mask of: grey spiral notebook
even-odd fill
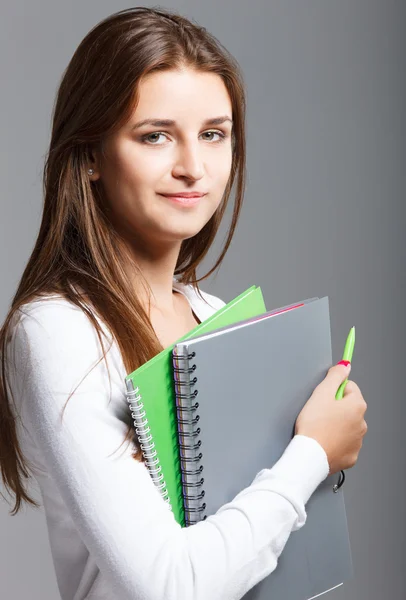
[[[324,378],[332,362],[331,333],[328,297],[308,299],[302,306],[275,314],[271,313],[176,344],[173,350],[173,360],[186,521],[189,525],[215,513],[222,505],[232,500],[238,492],[249,485],[260,470],[276,463],[293,437],[296,418],[314,389]],[[332,474],[319,485],[306,504],[307,520],[302,528],[291,533],[279,558],[277,568],[245,595],[245,600],[308,600],[333,589],[353,576],[353,569],[343,490],[332,491],[340,474]]]

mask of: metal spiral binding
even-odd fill
[[[131,415],[134,421],[135,429],[145,461],[146,466],[154,483],[159,490],[169,509],[172,510],[172,508],[166,484],[161,468],[160,462],[157,453],[146,417],[146,413],[143,409],[142,397],[137,386],[135,389],[131,379],[126,379],[126,389],[127,387],[126,398],[131,410]]]
[[[173,348],[173,367],[175,387],[179,440],[181,460],[181,468],[186,527],[207,518],[204,514],[206,503],[201,501],[205,495],[205,491],[201,489],[205,479],[200,476],[203,470],[201,462],[203,455],[199,450],[201,446],[201,441],[198,437],[201,431],[199,427],[195,428],[200,418],[196,412],[199,406],[194,400],[198,394],[197,388],[193,389],[197,383],[197,377],[190,377],[196,369],[196,365],[188,366],[190,361],[195,357],[195,352],[188,354],[187,348],[181,346]]]
[[[338,491],[342,486],[345,480],[345,474],[343,470],[341,470],[340,473],[339,479],[337,483],[333,487],[334,494],[335,493],[339,492]]]

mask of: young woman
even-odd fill
[[[299,415],[293,439],[275,466],[266,462],[251,484],[214,515],[191,527],[180,528],[154,485],[142,459],[125,395],[125,376],[223,306],[222,300],[199,290],[198,283],[218,268],[229,246],[241,208],[245,177],[244,85],[236,60],[204,29],[169,11],[138,7],[118,12],[98,24],[81,42],[65,72],[57,94],[49,152],[44,171],[45,204],[38,238],[1,331],[0,461],[4,485],[15,497],[14,515],[23,501],[39,507],[25,487],[25,480],[33,475],[39,483],[60,594],[63,600],[195,600],[238,599],[273,570],[291,532],[306,524],[305,503],[327,475],[355,465],[366,429],[364,415],[367,406],[357,385],[349,380],[343,402],[333,402],[336,390],[350,372],[343,364],[332,366]],[[235,181],[236,189],[231,225],[220,257],[204,278],[196,280],[196,269],[210,247],[223,216]]]

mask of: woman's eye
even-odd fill
[[[165,134],[161,132],[152,132],[154,133],[147,134],[141,137],[141,141],[150,145],[162,145],[154,142],[161,136],[165,136]],[[221,143],[227,136],[223,132],[219,131],[208,131],[201,135],[217,135],[220,139],[214,141],[214,143]],[[158,138],[156,137],[152,140],[153,136],[158,136]],[[214,138],[209,138],[211,139],[206,141],[210,141]]]
[[[219,142],[223,141],[226,137],[226,134],[220,131],[208,131],[210,132],[205,132],[205,134],[214,135],[212,134],[220,136],[220,139],[216,141]]]
[[[163,134],[158,132],[154,132],[154,133],[147,134],[141,137],[142,142],[144,142],[151,143],[151,139],[149,139],[153,136],[160,136],[165,134]],[[152,144],[150,145],[161,145],[159,144],[155,144],[153,141]]]

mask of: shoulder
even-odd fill
[[[29,363],[32,368],[37,368],[40,364],[58,366],[58,370],[71,371],[75,369],[79,372],[102,357],[104,349],[107,355],[112,341],[111,336],[101,320],[95,315],[96,320],[100,326],[102,334],[101,338],[104,348],[102,348],[96,328],[85,311],[61,296],[49,296],[33,300],[20,306],[16,313],[10,334],[10,349],[13,358],[12,362],[14,367],[24,370]]]
[[[125,399],[125,368],[117,345],[111,337],[101,321],[96,317],[104,335],[99,339],[96,328],[83,310],[63,297],[28,302],[20,307],[17,322],[11,333],[10,344],[7,349],[9,382],[18,407],[27,420],[34,428],[38,415],[46,414],[55,416],[59,410],[63,414],[65,402],[69,405],[69,410],[73,412],[74,419],[81,419],[80,412],[75,413],[71,406],[77,406],[79,411],[86,410],[95,414],[98,410],[119,418],[121,428],[127,425],[128,409]],[[76,403],[69,400],[71,394],[80,397]]]
[[[63,297],[59,295],[48,295],[31,301],[20,306],[17,312],[18,316],[17,325],[21,325],[24,330],[32,336],[48,333],[51,336],[56,338],[60,335],[69,335],[72,339],[72,335],[80,333],[79,337],[75,337],[76,345],[85,336],[95,329],[86,312],[81,308]],[[106,333],[106,329],[103,322],[98,318],[96,314],[92,311],[95,316],[97,321]]]

